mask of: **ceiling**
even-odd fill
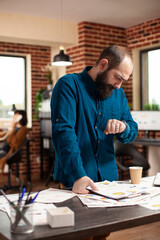
[[[116,26],[127,28],[150,20],[155,19],[160,17],[160,0],[63,0],[63,6],[62,10],[63,14],[63,21],[69,21],[77,23],[83,21],[87,21],[99,23]],[[0,0],[0,12],[7,13],[38,17],[53,19],[60,19],[60,12],[61,0]]]

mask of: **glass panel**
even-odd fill
[[[154,49],[152,50],[146,50],[142,52],[141,53],[141,109],[144,110],[160,110],[160,98],[159,89],[160,77],[159,73],[160,53],[160,49]]]
[[[16,107],[18,109],[25,109],[25,59],[24,57],[14,56],[0,55],[0,118],[11,118],[12,116],[8,114],[8,113],[12,107],[14,103]]]
[[[159,50],[149,51],[148,54],[148,79],[149,91],[148,95],[149,99],[149,104],[155,103],[156,104],[160,104],[160,95],[159,91],[160,81],[160,48]]]

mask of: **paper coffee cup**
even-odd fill
[[[140,184],[142,176],[142,173],[143,167],[135,166],[131,167],[129,167],[131,182],[133,184]]]

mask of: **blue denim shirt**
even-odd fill
[[[93,181],[104,180],[106,179],[110,181],[118,179],[118,173],[115,159],[113,143],[114,134],[105,135],[104,131],[109,119],[115,119],[127,122],[126,123],[126,130],[122,133],[116,134],[117,139],[123,143],[134,141],[138,133],[138,128],[137,123],[133,121],[123,89],[114,89],[112,95],[105,99],[100,98],[95,82],[92,79],[87,72],[91,67],[86,67],[82,73],[76,74],[69,74],[59,79],[53,90],[51,101],[52,136],[52,140],[55,151],[55,158],[54,179],[61,182],[66,187],[72,187],[76,180],[84,176],[90,177]]]

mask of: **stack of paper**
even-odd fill
[[[154,198],[154,207],[155,205],[157,210],[159,201],[157,197],[160,197],[160,188],[153,187],[152,184],[148,184],[148,178],[144,181],[142,181],[142,184],[134,185],[129,182],[111,182],[107,181],[99,182],[95,183],[98,189],[98,191],[92,191],[90,187],[87,189],[91,190],[89,194],[78,195],[79,199],[86,205],[89,207],[117,207],[121,206],[138,205],[142,205],[145,207],[149,206],[148,204],[152,202]],[[150,178],[149,182],[151,182]],[[157,200],[158,202],[157,204],[156,205]]]

